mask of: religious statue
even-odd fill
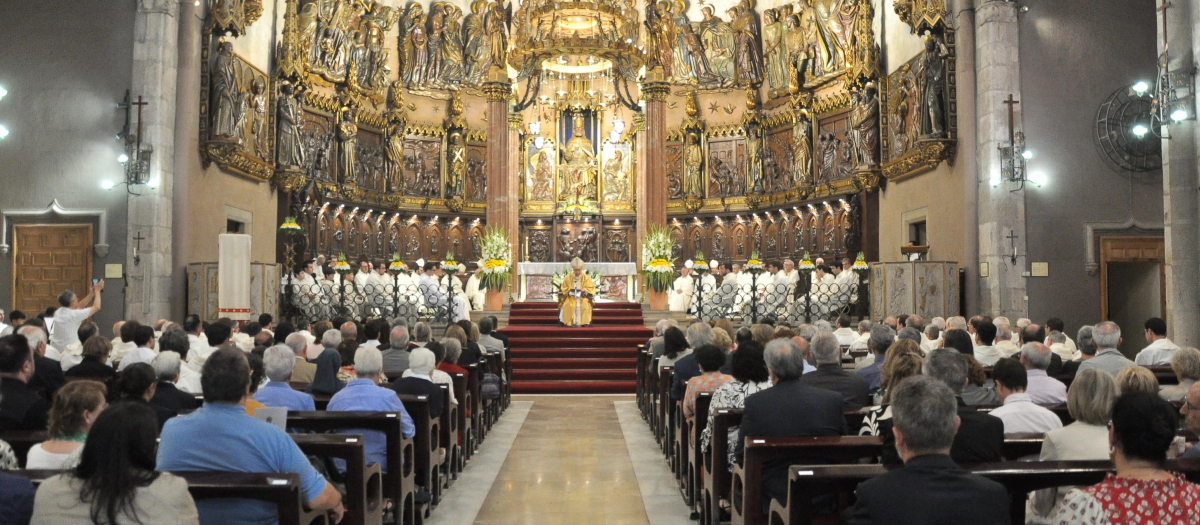
[[[384,132],[385,170],[387,181],[387,192],[402,192],[405,181],[403,174],[404,157],[403,153],[405,133],[405,123],[394,115],[388,122]]]
[[[343,183],[354,183],[356,175],[356,152],[358,127],[356,122],[357,114],[355,108],[343,107],[339,112],[340,120],[337,127],[337,138],[338,142],[337,157],[337,162],[339,181]]]
[[[694,132],[688,134],[684,157],[685,174],[683,184],[683,195],[689,198],[703,198],[704,194],[702,169],[703,165],[703,152],[698,135]]]
[[[843,67],[841,48],[835,36],[831,34],[829,24],[832,11],[838,9],[833,5],[836,0],[802,0],[800,11],[800,27],[804,49],[802,56],[804,61],[802,73],[807,83],[834,72]]]
[[[404,58],[403,77],[405,86],[411,89],[425,89],[428,79],[427,75],[429,60],[428,35],[425,28],[426,16],[422,13],[418,12],[412,22],[412,26],[405,40],[403,51]]]
[[[733,30],[728,24],[714,14],[714,8],[709,4],[700,9],[705,19],[700,23],[701,29],[701,38],[708,63],[713,73],[717,78],[716,83],[722,87],[728,86],[732,81],[734,74],[733,52],[734,46]]]
[[[768,85],[772,93],[787,88],[787,73],[786,68],[787,50],[785,44],[783,23],[778,19],[778,12],[774,9],[768,9],[763,14],[764,21],[763,34],[763,52],[765,59]]]
[[[553,194],[552,190],[553,182],[553,164],[551,158],[551,152],[547,149],[543,149],[534,154],[532,180],[530,186],[530,199],[536,201],[548,201],[553,200]]]
[[[735,36],[735,84],[742,86],[746,85],[757,86],[763,81],[763,57],[761,48],[759,43],[761,31],[756,17],[746,0],[742,2],[728,10],[732,19],[732,26]]]
[[[352,43],[349,61],[348,71],[356,84],[360,86],[368,86],[371,79],[371,57],[370,52],[366,46],[365,35],[360,31],[354,31],[352,34]]]
[[[853,132],[854,144],[858,159],[858,168],[870,168],[879,164],[879,103],[874,83],[868,83],[861,95],[856,95],[857,103],[851,113],[851,124]]]
[[[747,159],[749,163],[748,193],[763,193],[765,191],[762,167],[763,153],[763,142],[760,128],[756,126],[752,126],[747,130],[746,143]]]
[[[702,42],[699,36],[695,33],[690,24],[683,24],[681,30],[684,47],[685,55],[687,59],[692,65],[695,81],[701,85],[711,85],[717,83],[719,79],[710,67]]]
[[[604,164],[604,182],[605,190],[603,199],[605,202],[618,201],[629,201],[629,182],[624,160],[624,152],[620,149],[615,149],[612,153],[612,157]]]
[[[484,21],[485,32],[488,38],[490,55],[489,60],[490,66],[506,68],[508,41],[508,6],[501,6],[501,2],[497,1],[491,4]]]
[[[441,2],[435,2],[430,8],[427,46],[428,54],[428,61],[425,75],[432,87],[443,87],[441,77],[444,61],[444,51],[442,46],[445,30],[445,4]]]
[[[575,256],[575,244],[576,244],[572,238],[570,230],[566,228],[562,228],[559,234],[557,248],[557,258],[560,260],[567,260]]]
[[[833,173],[834,169],[837,164],[837,154],[839,141],[835,135],[831,133],[821,136],[821,163],[819,173],[819,180],[815,182],[826,182],[835,178]]]
[[[668,78],[673,78],[674,64],[673,36],[676,30],[671,15],[671,5],[669,1],[659,0],[652,9],[653,17],[647,17],[650,24],[650,34],[653,38],[653,42],[650,48],[652,61],[656,61],[662,68],[664,75]],[[646,7],[651,10],[649,0]]]
[[[223,41],[219,45],[214,67],[212,81],[213,103],[211,136],[232,139],[238,139],[240,135],[238,125],[241,119],[243,95],[240,90],[240,83],[236,65],[236,60],[232,53],[232,43]]]
[[[470,86],[477,86],[481,83],[485,66],[490,53],[488,46],[488,40],[485,36],[484,19],[487,4],[485,0],[475,0],[471,5],[471,14],[466,17],[463,24],[465,47],[463,51],[465,66],[463,77],[464,83]]]
[[[795,123],[793,129],[793,136],[792,147],[794,154],[793,161],[794,165],[793,172],[793,180],[796,185],[806,184],[811,181],[812,167],[812,148],[810,136],[811,118],[811,111],[805,107],[798,107],[795,112]]]
[[[254,145],[253,152],[261,159],[269,159],[269,139],[266,132],[268,118],[267,114],[268,98],[266,92],[266,84],[262,77],[254,79],[249,97],[252,121],[247,133],[253,138]]]
[[[300,128],[302,121],[302,113],[294,85],[289,82],[284,82],[281,88],[281,94],[278,104],[278,116],[276,164],[279,169],[299,169],[305,165],[305,153],[301,138]]]
[[[565,165],[563,169],[567,179],[560,189],[560,200],[571,200],[577,205],[588,199],[595,200],[595,155],[593,143],[587,136],[585,128],[583,115],[579,114],[573,118],[573,127],[571,138],[567,143],[564,154]]]
[[[596,292],[596,285],[588,275],[583,272],[584,262],[577,257],[572,259],[570,263],[572,271],[565,276],[560,286],[559,294],[560,320],[564,325],[570,327],[589,326],[592,319],[592,309]]]
[[[442,69],[439,79],[443,85],[457,85],[462,83],[465,69],[462,29],[459,21],[462,15],[461,9],[453,4],[445,3],[445,28],[442,39]]]
[[[925,106],[925,113],[922,129],[927,132],[924,136],[931,138],[941,138],[945,136],[944,125],[944,119],[946,59],[949,55],[949,51],[937,35],[930,35],[925,38],[925,51],[918,63],[919,67],[918,78],[922,85],[922,101]]]
[[[464,180],[466,168],[465,157],[465,150],[462,140],[462,134],[457,130],[453,130],[448,138],[448,148],[447,152],[450,163],[445,195],[447,199],[463,196],[465,191],[465,184]]]

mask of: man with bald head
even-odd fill
[[[1019,360],[1027,372],[1027,385],[1025,393],[1029,396],[1033,403],[1042,406],[1053,406],[1067,403],[1067,388],[1062,382],[1048,375],[1046,370],[1050,365],[1053,354],[1049,347],[1039,342],[1028,342],[1020,349]]]

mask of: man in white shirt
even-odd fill
[[[930,323],[925,328],[920,346],[921,350],[926,354],[938,348],[941,344],[941,331],[937,325]]]
[[[300,334],[305,340],[307,345],[312,345],[316,344],[316,336],[310,332],[310,324],[308,320],[304,318],[301,318],[296,321],[295,327],[296,331],[292,333]],[[285,340],[286,342],[286,335]]]
[[[992,321],[996,328],[996,333],[994,341],[995,346],[1003,351],[1006,357],[1015,355],[1020,350],[1017,345],[1016,334],[1013,333],[1009,320],[1005,317],[997,317]]]
[[[134,341],[134,333],[141,324],[133,320],[119,323],[120,328],[118,332],[119,336],[113,340],[109,356],[108,365],[121,361],[124,357],[137,348],[137,344]],[[118,330],[115,325],[114,330]]]
[[[365,324],[364,329],[364,334],[367,338],[367,341],[363,342],[360,346],[366,346],[374,348],[378,348],[380,344],[380,335],[388,329],[387,322],[381,319],[373,319]]]
[[[1024,345],[1021,350],[1019,360],[1027,372],[1027,383],[1025,392],[1033,403],[1042,406],[1053,406],[1065,404],[1067,400],[1067,388],[1061,381],[1048,376],[1046,370],[1051,365],[1052,351],[1042,343],[1032,342]]]
[[[1160,318],[1154,317],[1147,320],[1144,325],[1146,339],[1150,344],[1139,352],[1135,358],[1135,364],[1143,366],[1169,366],[1172,357],[1179,347],[1167,338],[1167,329],[1165,321]]]
[[[858,322],[858,332],[855,341],[851,343],[850,350],[853,351],[867,350],[871,329],[873,325],[872,321],[865,319]]]
[[[1007,352],[1002,349],[992,346],[996,335],[997,327],[988,321],[984,320],[976,325],[975,330],[974,338],[976,345],[974,351],[974,357],[981,365],[986,367],[994,365],[998,360],[1008,356]]]
[[[1000,418],[1004,423],[1004,434],[1025,433],[1033,433],[1042,434],[1062,427],[1062,421],[1055,413],[1034,403],[1025,392],[1028,380],[1027,371],[1016,359],[1005,358],[998,361],[993,368],[993,376],[996,386],[996,391],[1004,405],[992,411],[991,415]]]
[[[158,353],[153,350],[155,343],[154,331],[152,327],[138,324],[133,330],[133,342],[136,346],[134,350],[125,355],[120,361],[117,371],[122,372],[131,365],[137,363],[145,363],[150,364]]]
[[[159,339],[160,352],[151,363],[155,368],[160,381],[173,381],[178,389],[190,394],[202,394],[200,367],[195,366],[185,361],[191,352],[186,334],[180,331],[168,331]],[[174,354],[175,359],[162,357],[169,354]]]
[[[5,315],[4,310],[0,309],[0,337],[12,334],[14,330],[14,327],[10,325],[3,322]]]
[[[1061,332],[1057,331],[1050,331],[1046,340],[1051,352],[1058,355],[1064,363],[1073,360],[1075,352],[1066,346],[1067,336]]]
[[[1065,339],[1064,345],[1071,353],[1071,359],[1077,359],[1079,352],[1075,341],[1070,338],[1065,329],[1065,323],[1059,318],[1049,318],[1045,324],[1045,329],[1047,333],[1047,345],[1053,344],[1049,340],[1049,334],[1054,331],[1059,331],[1064,335]],[[1064,362],[1070,359],[1063,356]]]
[[[439,263],[426,261],[424,271],[420,277],[418,286],[425,299],[425,303],[430,306],[449,308],[450,312],[450,322],[455,322],[466,317],[467,308],[465,298],[460,294],[450,297],[447,292],[442,289],[438,282],[439,278],[443,275]]]
[[[688,310],[691,304],[694,292],[694,281],[691,275],[691,267],[686,265],[680,270],[680,276],[674,281],[672,290],[670,294],[668,302],[670,311],[683,312]]]
[[[378,308],[384,315],[393,308],[394,280],[387,272],[387,267],[383,261],[378,261],[374,269],[368,279],[367,298],[371,307]]]
[[[840,346],[844,348],[847,347],[852,347],[854,343],[860,339],[860,334],[852,328],[852,321],[848,315],[842,314],[836,320],[836,325],[837,329],[833,331],[833,335],[837,338]]]
[[[81,302],[73,291],[67,290],[58,295],[58,301],[61,306],[54,313],[53,321],[47,320],[47,324],[50,329],[50,346],[60,349],[65,348],[72,343],[79,342],[77,331],[82,323],[101,309],[101,298],[104,287],[104,280],[98,280],[92,286],[87,296]]]
[[[230,340],[232,331],[228,324],[220,322],[214,322],[204,328],[204,333],[207,344],[204,348],[190,350],[186,361],[198,368],[202,367],[209,356],[219,348]]]

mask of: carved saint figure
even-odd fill
[[[531,200],[540,201],[548,201],[553,199],[552,191],[553,173],[553,166],[548,149],[543,149],[534,155],[532,180],[530,186]]]
[[[338,125],[337,134],[338,143],[337,158],[339,181],[343,183],[351,183],[355,181],[356,174],[356,152],[358,127],[356,121],[356,109],[345,107],[341,109],[341,120]]]
[[[769,87],[773,91],[787,88],[787,72],[786,65],[787,55],[784,38],[784,28],[782,23],[778,18],[778,12],[774,9],[768,9],[763,14],[764,21],[763,34],[763,51],[766,61],[767,78]]]
[[[726,86],[730,84],[734,76],[734,66],[733,57],[734,41],[732,28],[725,21],[714,15],[714,7],[706,5],[701,10],[704,18],[701,24],[701,38],[708,63],[720,86]]]
[[[694,73],[695,81],[702,85],[710,85],[718,82],[718,78],[711,69],[700,37],[694,32],[690,24],[684,24],[681,29],[685,52],[686,57],[691,64]]]
[[[822,136],[821,151],[821,168],[819,174],[820,179],[817,182],[831,181],[834,177],[834,169],[837,163],[838,140],[834,134],[831,133],[826,135]]]
[[[754,14],[747,4],[744,2],[729,9],[731,16],[736,45],[735,60],[735,85],[759,85],[763,79],[763,57],[759,42],[761,32]]]
[[[353,43],[351,47],[348,72],[352,73],[355,82],[360,86],[366,87],[370,85],[372,64],[370,52],[366,46],[365,35],[360,31],[355,31],[351,34]]]
[[[433,87],[442,87],[442,82],[441,76],[444,63],[444,51],[442,46],[445,30],[445,10],[446,4],[437,1],[430,8],[427,46],[428,54],[427,70],[425,76]]]
[[[925,38],[925,51],[919,61],[919,78],[922,85],[922,100],[926,110],[922,129],[928,133],[924,136],[934,138],[940,138],[945,136],[944,127],[944,86],[946,70],[946,58],[949,54],[948,49],[935,34]]]
[[[429,60],[428,37],[425,27],[426,18],[423,13],[418,13],[406,38],[404,50],[405,63],[404,68],[404,78],[405,86],[414,89],[424,89],[427,85],[427,76]]]
[[[879,132],[878,128],[879,120],[879,102],[874,84],[869,82],[861,95],[857,95],[858,101],[851,114],[851,123],[853,131],[854,145],[857,155],[859,168],[868,168],[879,164]]]
[[[404,157],[403,153],[405,132],[405,123],[397,118],[393,118],[388,121],[384,135],[384,145],[386,157],[385,170],[387,181],[387,190],[391,192],[402,192],[404,183],[403,171]]]
[[[255,154],[261,159],[269,159],[269,142],[266,130],[267,122],[267,110],[268,100],[265,82],[262,78],[256,78],[253,82],[249,99],[253,119],[247,133],[253,138]]]
[[[595,188],[594,171],[595,167],[594,148],[592,141],[587,137],[584,125],[584,120],[581,115],[574,117],[572,138],[567,142],[564,157],[566,164],[566,172],[568,179],[560,190],[560,199],[574,198],[578,194],[581,199],[587,198],[595,199]]]
[[[302,115],[299,102],[293,85],[289,82],[283,84],[281,88],[281,95],[278,105],[278,115],[279,121],[277,135],[277,150],[276,158],[277,166],[282,169],[293,169],[302,167],[305,162],[305,152],[301,141],[300,130]]]
[[[761,131],[756,125],[747,130],[746,142],[747,160],[749,164],[748,193],[762,193],[765,191],[762,168],[763,160],[763,148]]]
[[[442,70],[439,78],[442,84],[449,85],[459,85],[462,81],[465,68],[464,63],[463,43],[462,36],[463,32],[459,21],[462,15],[461,9],[451,4],[445,3],[445,27],[442,39]]]
[[[624,152],[619,149],[614,149],[612,156],[604,165],[604,183],[605,187],[604,198],[604,202],[617,201],[628,201],[629,197],[628,193],[629,187],[628,177],[624,162]]]
[[[811,112],[806,108],[800,107],[796,112],[793,134],[794,167],[793,172],[794,182],[798,185],[808,183],[811,179],[812,148],[810,134],[811,123],[810,118]]]
[[[693,198],[704,198],[703,180],[702,173],[703,153],[697,133],[689,133],[685,149],[684,160],[685,172],[683,192],[686,197]]]
[[[465,149],[463,145],[461,133],[457,131],[452,131],[448,139],[448,154],[450,162],[450,166],[446,188],[446,197],[449,198],[463,196],[465,191],[465,180],[464,182],[466,168],[465,155]]]
[[[241,119],[241,113],[242,107],[241,100],[243,96],[240,92],[239,79],[234,58],[232,54],[232,43],[223,41],[219,46],[218,54],[214,65],[212,85],[213,97],[212,128],[211,137],[239,138],[238,125]]]
[[[502,7],[500,2],[493,2],[486,16],[484,26],[489,41],[490,65],[501,67],[506,67],[508,40],[508,32],[507,13]]]
[[[485,65],[490,54],[484,26],[485,9],[487,5],[485,0],[475,0],[471,5],[471,14],[466,17],[463,23],[465,44],[464,55],[465,69],[463,79],[465,83],[471,86],[478,86],[482,79]]]

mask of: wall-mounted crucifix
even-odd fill
[[[140,242],[143,240],[148,240],[143,236],[142,236],[139,229],[136,236],[131,239],[135,241],[135,247],[133,252],[134,258],[134,263],[137,267],[140,263],[140,257],[139,253],[140,247]]]
[[[1019,237],[1015,235],[1015,231],[1011,230],[1010,229],[1010,234],[1006,238],[1010,240],[1010,243],[1012,252],[1010,258],[1011,265],[1015,265],[1019,256],[1018,256],[1015,243],[1017,238]]]

